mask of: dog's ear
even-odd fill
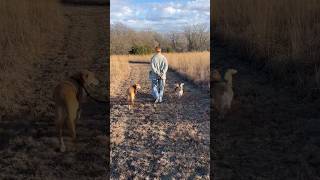
[[[136,85],[137,90],[138,89],[142,88],[141,87],[141,86],[138,82]]]

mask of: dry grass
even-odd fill
[[[121,83],[124,81],[127,81],[129,78],[129,61],[135,61],[144,62],[148,62],[151,56],[152,55],[111,55],[110,62],[110,94],[111,96],[115,96]]]
[[[183,76],[193,81],[197,84],[200,85],[209,86],[210,78],[210,53],[208,52],[188,52],[186,53],[170,53],[164,54],[167,58],[168,59],[169,67],[176,71]]]
[[[151,55],[140,55],[142,56],[134,55],[111,55],[110,62],[110,94],[111,96],[115,96],[117,91],[119,90],[117,90],[122,82],[127,80],[130,79],[128,73],[130,72],[129,65],[129,61],[133,61],[148,62],[150,58]]]
[[[255,59],[267,59],[262,63],[266,63],[277,77],[289,77],[286,73],[294,71],[295,75],[305,76],[300,74],[308,71],[309,76],[314,84],[320,84],[319,80],[311,77],[319,71],[319,61],[320,51],[318,50],[320,46],[320,5],[318,0],[271,0],[267,1],[247,0],[231,0],[225,1],[221,0],[217,0],[217,13],[219,17],[218,27],[220,32],[224,35],[224,37],[240,44],[237,45],[246,56]],[[294,67],[290,66],[295,63]],[[307,71],[305,67],[309,67]]]
[[[117,91],[118,88],[121,83],[122,82],[128,78],[129,67],[128,63],[129,59],[133,56],[123,55],[112,55],[110,59],[110,95],[113,96],[114,96]]]
[[[33,85],[33,78],[37,72],[36,65],[40,61],[41,55],[49,50],[49,46],[56,34],[61,33],[62,16],[59,11],[58,2],[54,0],[43,1],[41,0],[30,0],[26,1],[14,0],[8,1],[0,1],[0,53],[1,57],[0,66],[0,81],[1,85],[0,94],[0,116],[11,113],[16,113],[20,111],[29,109],[28,107],[33,106],[33,97],[34,92]]]
[[[210,52],[188,52],[186,53],[164,53],[168,60],[169,67],[177,72],[183,76],[191,80],[200,85],[208,86],[210,79]],[[111,57],[110,70],[111,78],[110,91],[111,95],[114,95],[114,90],[118,87],[120,82],[128,79],[128,74],[129,70],[128,61],[134,61],[149,62],[152,56],[153,55],[112,55]]]
[[[136,55],[111,55],[110,62],[110,75],[111,73],[110,80],[110,92],[111,96],[115,95],[115,93],[121,82],[125,81],[129,79],[129,74],[128,74],[130,70],[129,69],[129,61],[136,61],[145,62],[150,60],[151,55],[140,55],[142,56]]]

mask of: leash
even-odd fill
[[[85,91],[88,96],[93,100],[98,103],[105,104],[110,103],[107,101],[101,100],[94,98],[96,97],[91,96],[91,95],[86,88],[82,85],[81,85]]]
[[[93,100],[98,103],[104,104],[108,104],[110,102],[106,101],[97,99],[91,95],[84,85],[80,82],[79,81],[78,79],[71,77],[71,79],[75,80],[85,91],[88,96],[89,97]]]

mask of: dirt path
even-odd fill
[[[178,101],[175,100],[172,92],[176,81],[182,81],[181,77],[171,71],[168,72],[166,90],[164,97],[164,102],[154,107],[153,104],[153,99],[150,94],[151,90],[151,86],[148,78],[149,64],[143,63],[133,62],[129,64],[130,71],[128,80],[122,84],[119,89],[117,97],[112,97],[111,105],[111,179],[117,179],[123,177],[154,178],[158,177],[167,179],[170,178],[190,178],[201,177],[205,179],[209,177],[209,93],[203,91],[187,82],[185,85],[185,91],[184,98]],[[137,97],[137,103],[133,110],[129,111],[127,106],[125,92],[128,87],[131,80],[140,83],[142,88]]]
[[[215,164],[214,173],[217,180],[224,179],[280,179],[320,179],[320,104],[320,97],[298,97],[296,93],[289,87],[284,86],[280,84],[274,84],[263,71],[255,70],[248,64],[240,60],[237,56],[231,49],[227,49],[221,42],[215,40],[214,55],[214,67],[224,69],[232,67],[238,69],[238,73],[234,77],[234,82],[235,98],[232,110],[224,121],[214,121],[213,129],[215,138],[215,156],[213,160]]]
[[[25,117],[14,120],[2,121],[0,126],[1,138],[5,138],[1,141],[0,164],[0,179],[87,179],[91,178],[102,179],[107,179],[108,169],[106,166],[107,161],[105,127],[106,129],[106,112],[105,105],[100,105],[88,100],[86,106],[90,108],[84,109],[81,118],[77,123],[78,150],[64,153],[58,152],[58,143],[56,130],[54,124],[52,105],[42,107],[47,109],[47,113],[43,114],[37,114],[37,119],[29,119],[27,114]],[[94,71],[102,82],[97,91],[106,95],[106,73],[107,63],[106,38],[107,40],[106,28],[108,28],[106,17],[107,13],[106,7],[64,6],[62,4],[61,9],[65,15],[65,33],[60,40],[57,36],[56,40],[61,42],[61,47],[52,47],[52,51],[44,56],[43,63],[37,64],[40,73],[37,78],[38,97],[35,98],[35,103],[52,102],[52,90],[55,85],[67,75],[69,75],[80,69],[86,68]],[[65,139],[67,148],[69,144],[68,138]]]

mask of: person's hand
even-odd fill
[[[164,74],[162,72],[160,75],[161,80],[162,79],[164,78]]]

